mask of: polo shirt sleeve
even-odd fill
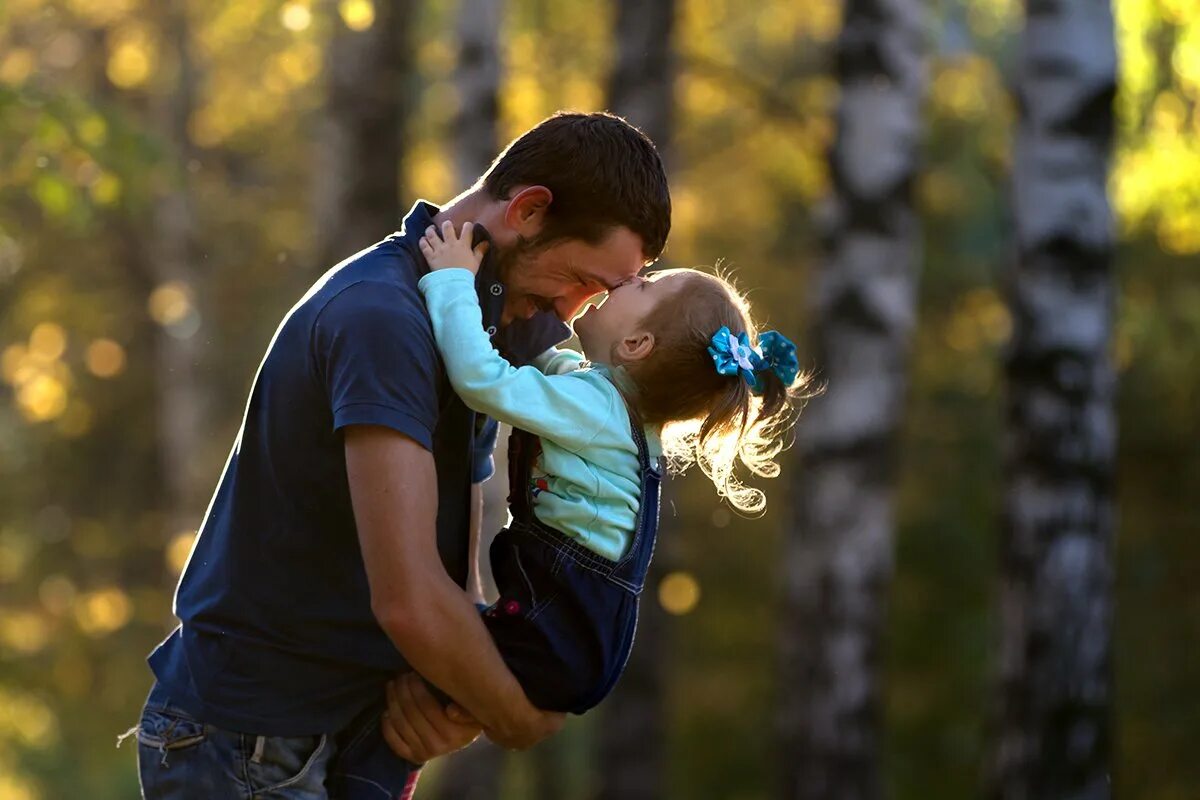
[[[474,447],[474,461],[472,467],[472,483],[482,483],[490,478],[495,473],[494,452],[497,443],[499,424],[496,419],[481,415],[476,418],[484,421],[476,435]]]
[[[315,319],[312,341],[314,358],[330,402],[334,431],[355,424],[378,425],[396,430],[431,450],[438,411],[439,360],[429,318],[418,291],[393,284],[363,280],[346,288],[328,302]]]

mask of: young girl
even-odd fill
[[[746,301],[724,280],[695,270],[668,270],[622,284],[573,322],[584,353],[553,349],[528,367],[514,368],[494,349],[483,327],[474,281],[483,253],[471,250],[472,224],[466,222],[460,236],[447,221],[440,239],[432,227],[419,245],[432,270],[419,281],[449,378],[465,404],[515,428],[508,448],[511,524],[494,538],[489,554],[501,598],[482,612],[498,649],[535,707],[582,714],[609,694],[625,666],[633,642],[639,596],[644,586],[657,532],[662,457],[677,467],[698,463],[722,496],[741,512],[760,512],[766,504],[762,491],[741,484],[733,468],[739,462],[756,475],[772,477],[798,393],[803,387],[793,344],[773,330],[757,336]],[[376,741],[371,758],[378,784],[396,758]]]

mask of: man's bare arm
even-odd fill
[[[350,492],[372,598],[372,608],[381,625],[410,665],[466,708],[480,723],[491,738],[504,746],[524,749],[561,728],[564,715],[545,713],[533,707],[503,661],[471,601],[444,571],[436,545],[437,482],[433,455],[409,437],[387,428],[374,426],[348,426],[345,435],[346,458]]]

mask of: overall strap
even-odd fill
[[[510,434],[507,454],[508,460],[509,493],[508,500],[509,508],[514,522],[527,523],[533,521],[530,487],[533,463],[540,448],[540,443],[533,434],[514,428]]]
[[[542,450],[540,440],[533,434],[514,428],[509,438],[508,452],[509,508],[514,522],[529,523],[534,522],[531,481],[533,463]],[[650,456],[644,430],[637,415],[622,393],[618,392],[625,404],[629,419],[631,433],[637,451],[643,495],[647,489],[657,494],[658,486],[662,474],[660,467]],[[644,527],[646,504],[643,500],[636,525],[638,531]],[[657,503],[652,505],[653,513],[657,516]]]
[[[637,415],[629,408],[631,429],[638,452],[640,467],[640,491],[639,506],[631,541],[624,556],[612,566],[609,578],[637,596],[643,588],[656,543],[659,514],[662,472],[659,464],[650,458],[644,430]]]
[[[636,446],[640,469],[644,471],[651,470],[657,471],[657,465],[651,463],[648,447],[643,428],[638,417],[626,402],[627,412],[629,416],[631,432]]]

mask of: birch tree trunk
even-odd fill
[[[672,543],[678,533],[671,517],[662,515],[654,559],[641,600],[635,645],[620,682],[599,711],[599,800],[654,800],[665,796],[666,748],[666,718],[665,700],[670,651],[668,619],[658,600],[657,588],[662,576],[671,570],[677,561]],[[675,58],[672,39],[677,5],[673,0],[653,2],[618,0],[615,28],[616,61],[608,83],[608,108],[640,128],[657,146],[666,163],[673,129]]]
[[[499,89],[502,69],[498,39],[506,4],[503,0],[462,0],[457,21],[459,56],[454,75],[454,80],[459,102],[459,109],[453,126],[455,171],[460,188],[470,187],[481,176],[498,152],[497,122],[499,111]]]
[[[188,126],[197,95],[197,74],[191,54],[187,0],[168,0],[161,10],[164,38],[175,55],[177,73],[170,90],[158,96],[155,111],[168,156],[163,167],[163,183],[152,215],[147,260],[148,271],[159,292],[159,308],[155,342],[157,410],[162,473],[169,535],[198,528],[204,500],[201,483],[195,469],[203,463],[198,451],[203,440],[204,395],[195,376],[202,340],[197,334],[201,321],[197,301],[200,279],[196,269],[194,247],[195,211],[190,189],[189,166],[196,154]]]
[[[328,4],[334,21],[326,62],[328,92],[327,109],[322,121],[315,190],[317,221],[317,253],[322,269],[378,241],[399,227],[402,214],[401,164],[406,141],[404,128],[413,104],[407,81],[412,67],[412,44],[409,40],[414,17],[413,0],[376,0],[371,24],[360,31],[349,28],[334,2]]]
[[[673,126],[674,107],[673,88],[676,73],[674,48],[672,40],[676,11],[676,0],[647,3],[636,0],[618,0],[614,36],[617,49],[616,61],[608,83],[608,106],[615,113],[623,116],[642,130],[659,146],[660,154],[665,156]]]
[[[799,469],[792,470],[793,520],[786,542],[780,719],[784,797],[861,800],[882,797],[879,670],[885,599],[893,564],[893,503],[896,441],[904,411],[910,343],[915,322],[920,229],[912,198],[921,134],[921,111],[926,79],[924,30],[926,9],[921,0],[847,0],[835,67],[841,88],[837,138],[830,157],[833,193],[820,223],[827,253],[813,285],[811,342],[817,374],[828,387],[801,414],[797,437]]]
[[[459,106],[452,128],[454,165],[458,186],[464,189],[474,184],[490,164],[498,150],[497,125],[501,68],[498,38],[506,4],[503,0],[461,0],[457,16],[458,56],[454,76]],[[502,776],[507,759],[505,751],[484,736],[469,747],[450,756],[438,781],[436,796],[442,800],[493,800],[499,796]],[[493,590],[488,552],[492,539],[506,521],[508,488],[505,452],[508,435],[508,428],[503,425],[498,439],[495,476],[483,484],[484,508],[480,547],[480,568],[489,592]]]
[[[1020,112],[1014,167],[1015,268],[1008,277],[1007,292],[1013,319],[1013,338],[1005,364],[1007,391],[1001,597],[1002,638],[997,720],[989,792],[992,797],[1024,800],[1110,797],[1110,735],[1113,509],[1113,478],[1116,443],[1115,374],[1108,352],[1113,317],[1112,238],[1106,188],[1107,162],[1112,141],[1116,62],[1111,9],[1104,0],[1040,0],[1028,2],[1017,89]]]

